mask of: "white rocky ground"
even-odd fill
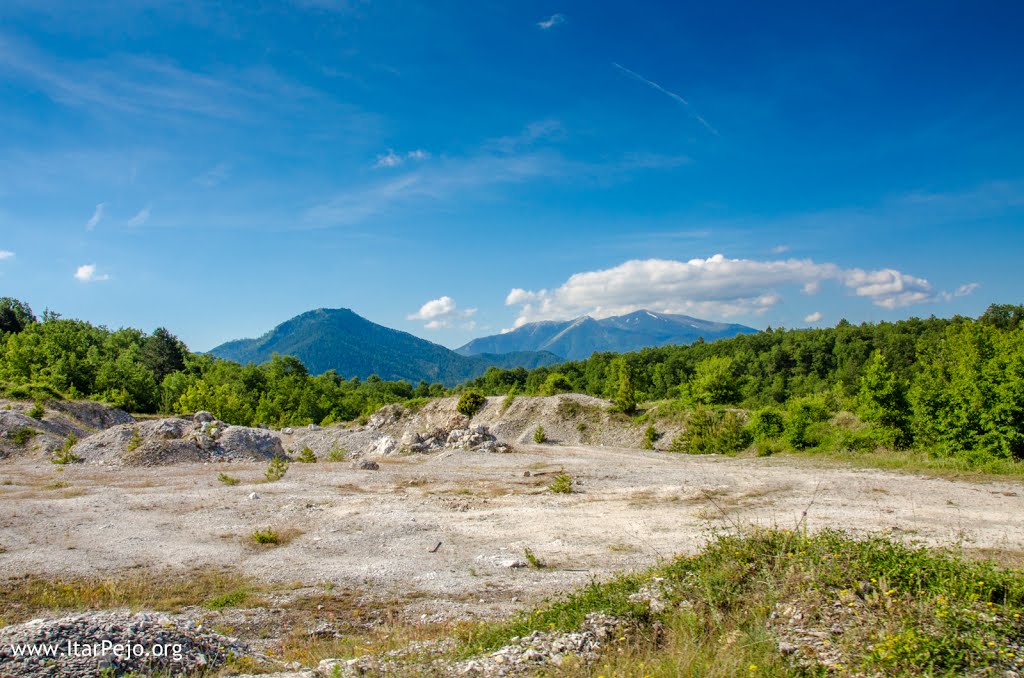
[[[607,443],[620,440],[633,446],[643,431],[614,419],[591,399],[579,399],[583,414],[564,399],[523,399],[502,412],[499,398],[473,419],[516,449],[498,454],[487,430],[470,428],[451,402],[432,403],[413,416],[387,410],[361,430],[321,429],[258,433],[294,452],[307,445],[323,459],[337,445],[362,461],[376,460],[379,470],[365,470],[350,462],[291,464],[282,481],[263,483],[266,461],[213,461],[153,466],[123,466],[128,447],[122,431],[139,430],[145,445],[161,440],[183,441],[204,434],[215,440],[205,459],[224,459],[222,439],[232,428],[182,420],[119,425],[78,444],[84,458],[90,448],[112,463],[49,464],[45,450],[26,450],[0,464],[0,577],[113,575],[143,568],[172,572],[210,566],[231,568],[263,581],[325,584],[384,600],[398,600],[409,617],[428,621],[501,616],[557,592],[618,571],[645,567],[674,554],[696,552],[714,530],[745,525],[835,527],[861,533],[885,531],[907,541],[962,546],[1020,561],[1024,550],[1024,487],[1019,481],[967,482],[870,470],[855,470],[800,459],[699,457],[577,443],[584,434]],[[247,539],[254,529],[273,527],[294,537],[285,546],[257,549]],[[412,445],[458,430],[450,446],[417,454],[402,454]],[[563,470],[574,478],[574,493],[557,496],[546,489],[554,475]],[[527,445],[538,420],[563,444]],[[523,567],[527,547],[549,566],[543,570]],[[217,480],[224,471],[242,482],[228,487]],[[461,447],[474,438],[476,450]],[[575,413],[560,419],[567,406]]]

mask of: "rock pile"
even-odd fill
[[[73,453],[88,463],[108,463],[144,466],[178,463],[220,461],[263,461],[285,453],[278,436],[272,432],[262,429],[230,425],[215,419],[209,412],[198,412],[191,418],[168,418],[116,426],[83,440],[72,448]]]
[[[411,433],[405,434],[402,439],[402,446],[412,452],[424,453],[446,448],[493,452],[510,452],[512,447],[498,441],[496,437],[490,433],[487,427],[481,424],[477,424],[462,428],[456,428],[449,430],[439,429],[427,434]]]
[[[414,653],[408,648],[383,655],[368,655],[350,660],[327,659],[321,662],[316,672],[325,676],[435,675],[496,677],[532,675],[560,666],[571,656],[588,663],[596,661],[604,650],[623,636],[625,629],[621,621],[609,615],[594,613],[587,616],[583,625],[578,631],[569,633],[545,633],[537,631],[524,638],[514,638],[511,643],[488,655],[451,664],[440,658],[431,660],[428,667],[421,664],[425,656],[438,654],[445,649],[445,645],[417,647]],[[410,667],[410,660],[420,665]]]
[[[0,629],[0,675],[30,678],[74,678],[108,672],[113,675],[150,675],[154,673],[180,675],[215,669],[233,656],[237,658],[252,655],[246,645],[239,640],[206,631],[198,624],[174,619],[161,613],[94,612],[55,619],[40,619]]]

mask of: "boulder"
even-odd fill
[[[202,424],[215,421],[215,417],[212,413],[205,411],[198,411],[193,416],[193,422],[197,424]]]
[[[400,449],[398,441],[389,436],[383,436],[374,447],[373,454],[380,456],[387,456],[395,453]]]
[[[222,454],[235,459],[267,460],[277,456],[284,456],[285,452],[278,436],[267,430],[237,426],[231,426],[222,432],[217,442]]]

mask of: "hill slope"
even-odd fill
[[[755,329],[743,325],[713,322],[682,315],[658,313],[642,310],[625,315],[596,320],[587,316],[568,321],[545,321],[528,324],[507,333],[476,339],[457,349],[458,353],[469,356],[485,353],[505,353],[513,351],[548,351],[570,360],[584,359],[598,351],[627,352],[647,347],[691,343],[702,337],[707,341],[749,333],[756,333]]]
[[[260,338],[231,341],[214,348],[209,353],[218,357],[244,363],[263,363],[275,353],[294,356],[300,359],[311,374],[319,374],[332,369],[347,378],[356,377],[365,378],[375,373],[386,381],[403,379],[415,384],[419,381],[438,382],[451,386],[483,373],[488,366],[530,368],[561,362],[559,357],[549,353],[526,351],[509,352],[505,355],[488,355],[462,356],[444,347],[403,332],[384,327],[369,321],[348,309],[317,309],[297,316],[279,325]]]

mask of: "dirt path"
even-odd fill
[[[383,460],[379,471],[354,470],[347,464],[292,464],[284,480],[262,485],[263,464],[184,465],[145,469],[74,465],[63,468],[28,461],[0,464],[0,576],[35,575],[69,576],[114,573],[141,566],[165,568],[232,567],[262,580],[323,582],[405,599],[414,608],[428,614],[497,614],[613,571],[648,566],[661,557],[698,550],[712,529],[741,525],[795,527],[805,509],[810,530],[836,526],[860,533],[886,531],[908,541],[969,547],[1024,563],[1024,485],[1012,481],[975,483],[873,471],[823,467],[795,459],[731,459],[588,447],[537,446],[509,455],[457,452]],[[270,526],[293,537],[286,546],[256,548],[248,538],[254,529]],[[572,495],[554,495],[545,487],[562,467],[579,482]],[[512,568],[528,548],[549,566],[544,569]],[[240,485],[224,486],[216,478],[223,471],[242,480]]]

